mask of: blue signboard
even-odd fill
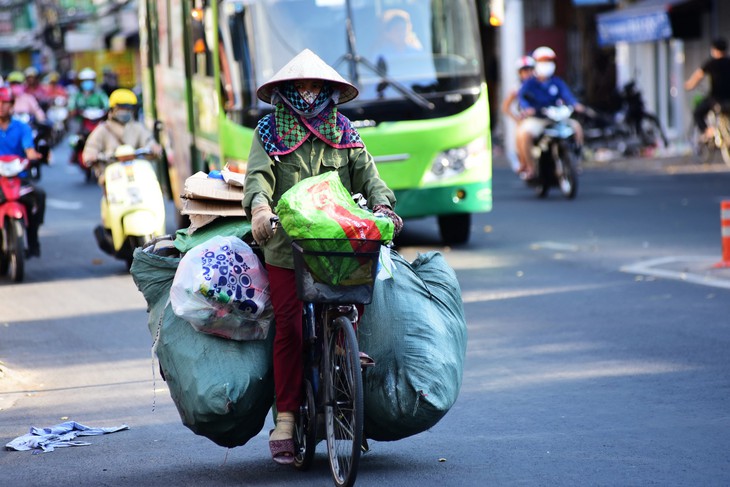
[[[648,42],[672,37],[672,29],[669,17],[665,9],[640,14],[620,11],[599,15],[597,25],[599,45],[610,45],[621,41],[630,43],[643,42]]]

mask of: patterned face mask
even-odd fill
[[[295,87],[294,82],[289,81],[281,84],[278,90],[281,94],[289,103],[293,108],[305,114],[315,113],[321,110],[329,101],[333,93],[333,86],[329,83],[324,83],[322,88],[318,94],[308,91],[302,93]]]

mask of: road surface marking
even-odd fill
[[[713,258],[699,256],[684,256],[680,257],[666,257],[653,259],[620,267],[620,271],[628,273],[638,274],[652,276],[661,278],[679,280],[696,284],[717,287],[726,289],[730,289],[730,275],[726,278],[686,271],[681,271],[659,268],[659,266],[686,263],[694,263],[696,267],[706,268],[708,271],[712,269]]]

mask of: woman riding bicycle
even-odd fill
[[[343,184],[352,193],[360,193],[367,197],[368,207],[393,219],[396,235],[402,229],[402,221],[393,210],[396,197],[380,177],[372,157],[351,122],[337,110],[337,105],[352,100],[359,91],[310,50],[306,49],[296,56],[257,91],[258,98],[275,106],[274,112],[263,117],[258,123],[248,160],[243,206],[251,222],[253,237],[263,251],[270,282],[270,290],[276,323],[273,356],[277,417],[276,426],[270,435],[269,444],[273,460],[281,464],[291,464],[294,460],[294,446],[293,433],[295,417],[302,400],[303,363],[302,358],[302,302],[298,299],[290,238],[281,227],[275,233],[272,226],[273,210],[283,193],[303,179],[331,171],[337,171]]]

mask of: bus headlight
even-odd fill
[[[431,183],[457,176],[467,170],[484,163],[487,156],[487,141],[486,137],[480,137],[465,146],[454,148],[438,153],[434,159],[430,169],[424,178],[424,183]]]

